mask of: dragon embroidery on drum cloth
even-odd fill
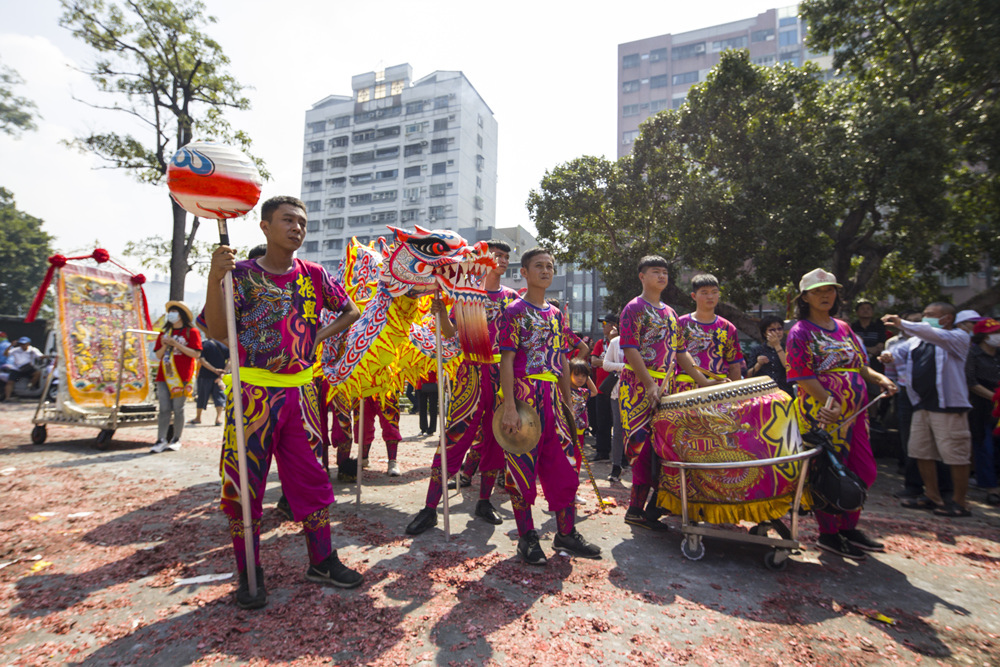
[[[239,343],[246,350],[247,358],[253,359],[280,346],[281,333],[274,329],[273,325],[287,316],[292,304],[292,292],[275,285],[258,272],[248,271],[244,277],[237,281],[236,289],[239,291],[242,302],[250,307],[241,314],[243,326],[239,331]],[[287,361],[283,354],[270,360],[271,370],[276,370],[283,367]]]
[[[698,407],[695,411],[679,411],[669,419],[675,429],[673,437],[673,448],[681,461],[693,463],[715,463],[738,462],[753,460],[751,456],[740,448],[730,435],[750,430],[751,426],[737,421],[724,405]],[[761,480],[763,473],[759,468],[721,468],[692,471],[688,472],[689,496],[692,500],[705,499],[738,501],[747,497],[749,490]],[[666,481],[670,488],[679,488],[679,470],[667,468]]]
[[[325,342],[322,359],[323,372],[336,394],[352,402],[362,396],[385,396],[401,390],[406,382],[416,385],[436,364],[435,359],[417,352],[411,342],[411,327],[429,312],[432,295],[440,290],[456,302],[456,323],[463,344],[468,343],[473,350],[479,345],[477,330],[486,331],[485,292],[477,283],[497,265],[484,242],[469,247],[463,238],[448,230],[429,231],[418,228],[414,233],[391,227],[396,243],[392,247],[383,237],[366,246],[352,239],[338,278],[362,312],[362,317],[347,330]],[[488,334],[484,334],[488,351],[492,354]]]

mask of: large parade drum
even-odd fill
[[[670,465],[671,461],[701,464],[719,464],[758,461],[788,456],[802,451],[802,442],[793,408],[793,399],[768,377],[737,381],[664,396],[653,419],[655,451],[662,461],[658,493],[658,505],[677,514],[681,512],[679,467]],[[792,505],[802,461],[752,467],[714,467],[710,469],[688,469],[685,474],[689,516],[692,520],[712,523],[761,522],[782,517]]]

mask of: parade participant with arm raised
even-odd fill
[[[500,386],[499,365],[498,330],[502,314],[507,305],[518,298],[516,291],[499,284],[508,267],[511,248],[504,240],[494,239],[487,242],[489,249],[497,261],[497,267],[484,276],[483,285],[489,299],[486,315],[489,334],[494,346],[495,355],[492,363],[478,364],[467,361],[460,366],[455,379],[446,417],[446,432],[447,470],[452,474],[457,473],[463,458],[472,446],[479,450],[479,463],[481,471],[480,496],[474,515],[498,526],[502,520],[490,501],[496,477],[504,464],[503,452],[496,440],[491,427]],[[425,506],[407,526],[406,532],[413,535],[422,533],[437,523],[437,509],[443,490],[442,485],[440,452],[435,452]],[[436,299],[433,309],[439,320],[442,336],[449,338],[457,334],[452,320],[444,316],[443,304]]]
[[[573,432],[564,405],[571,413],[569,368],[567,358],[568,347],[564,337],[565,325],[562,312],[545,301],[545,291],[551,284],[555,268],[553,256],[544,248],[533,248],[522,255],[520,272],[527,284],[526,294],[508,305],[501,319],[499,345],[501,351],[500,376],[503,399],[501,428],[508,434],[519,433],[521,421],[514,399],[525,402],[537,412],[541,429],[540,439],[532,449],[521,455],[506,451],[507,480],[519,536],[517,552],[530,565],[545,565],[547,560],[534,525],[531,511],[536,497],[536,476],[541,483],[550,511],[556,514],[557,532],[552,544],[556,550],[587,558],[600,558],[600,549],[586,541],[575,527],[575,498],[580,479],[569,460],[573,450]]]
[[[666,380],[675,362],[701,387],[714,384],[697,369],[693,359],[684,346],[675,312],[659,299],[668,284],[668,262],[658,255],[641,258],[638,269],[643,292],[626,305],[620,316],[620,344],[626,363],[619,380],[620,413],[625,440],[626,455],[632,467],[632,486],[630,502],[625,518],[626,523],[654,530],[666,531],[666,525],[658,520],[659,512],[656,506],[656,493],[647,501],[658,480],[659,470],[654,464],[652,416],[660,401],[662,383]]]
[[[834,275],[821,269],[816,269],[801,277],[797,302],[799,320],[788,334],[788,379],[798,383],[799,390],[795,405],[801,430],[805,432],[817,426],[825,428],[845,465],[868,487],[874,482],[877,470],[869,439],[867,414],[861,412],[851,423],[840,424],[844,419],[860,410],[867,402],[866,382],[874,383],[892,395],[897,389],[892,380],[868,367],[866,348],[846,322],[834,318],[840,308],[839,285]],[[815,512],[820,532],[817,547],[854,560],[864,560],[866,551],[884,551],[883,545],[857,529],[861,510],[836,515],[819,510]]]
[[[201,357],[202,343],[199,330],[193,326],[193,313],[187,305],[180,301],[169,301],[166,305],[166,323],[154,346],[154,352],[160,361],[156,377],[156,388],[159,401],[158,422],[158,439],[149,451],[153,453],[160,453],[167,449],[178,451],[184,424],[184,409],[186,401],[192,394],[192,381],[194,374],[194,362]],[[168,442],[167,435],[173,415],[173,439]]]
[[[321,463],[322,447],[315,386],[311,378],[317,343],[347,328],[360,314],[356,306],[321,266],[294,258],[306,235],[306,206],[295,197],[275,197],[262,204],[260,226],[267,240],[267,251],[262,257],[237,263],[233,249],[222,245],[213,253],[204,315],[211,336],[225,341],[228,333],[222,284],[225,273],[232,271],[239,348],[233,358],[240,366],[253,530],[253,562],[259,564],[259,542],[263,495],[272,457],[277,458],[282,474],[282,486],[295,519],[303,523],[310,563],[305,575],[311,581],[347,588],[360,585],[363,576],[342,564],[331,544],[328,507],[334,500],[330,480]],[[251,597],[247,576],[233,408],[228,402],[222,462],[222,510],[227,513],[240,581],[235,600],[241,608],[262,608],[267,602],[261,566],[256,567],[257,594]],[[324,308],[340,313],[332,323],[319,329],[319,312]]]

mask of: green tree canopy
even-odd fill
[[[43,221],[17,209],[15,205],[14,194],[0,186],[0,313],[11,315],[25,315],[48,268],[47,259],[52,253],[51,245],[52,237],[42,229]]]
[[[126,132],[96,133],[77,139],[75,145],[100,157],[110,168],[125,169],[142,183],[163,183],[170,158],[177,149],[197,138],[234,144],[249,153],[250,139],[243,131],[235,131],[223,116],[225,109],[250,109],[250,101],[243,95],[244,87],[228,71],[229,60],[218,43],[203,30],[217,19],[205,14],[205,5],[197,0],[124,0],[119,4],[97,0],[60,0],[64,10],[60,23],[99,54],[92,68],[85,70],[101,93],[107,94],[111,102],[90,105],[130,116],[146,131],[142,137]],[[185,277],[190,268],[188,257],[199,225],[196,217],[188,232],[186,212],[171,200],[172,220],[170,267],[171,278],[170,297],[183,298]],[[264,178],[269,177],[260,160],[256,160]]]
[[[21,132],[35,129],[36,106],[32,100],[14,95],[14,86],[25,83],[23,78],[13,69],[0,63],[0,132],[17,137]]]

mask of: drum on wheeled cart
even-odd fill
[[[793,408],[793,399],[767,377],[737,381],[664,396],[653,418],[655,462],[659,467],[658,506],[681,516],[682,552],[687,559],[698,560],[706,554],[702,538],[707,536],[771,547],[763,560],[769,569],[785,569],[789,555],[798,549],[798,515],[810,458],[819,452],[803,446]],[[755,524],[747,532],[712,526],[738,524],[743,521]],[[790,513],[790,527],[782,520]]]

